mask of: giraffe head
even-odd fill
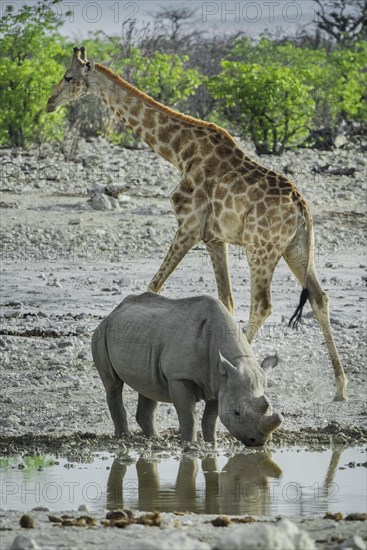
[[[81,97],[92,93],[93,88],[91,86],[91,76],[94,71],[94,62],[87,60],[85,47],[78,48],[74,46],[74,50],[71,65],[66,71],[61,81],[56,86],[53,94],[49,97],[46,108],[47,113],[55,111],[63,104],[69,103]]]

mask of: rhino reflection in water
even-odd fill
[[[264,445],[270,438],[272,432],[280,426],[282,419],[281,414],[271,414],[269,402],[264,394],[266,383],[266,370],[276,365],[277,358],[268,358],[259,366],[252,350],[239,327],[219,300],[206,296],[173,300],[149,292],[136,296],[128,296],[97,328],[92,337],[92,350],[94,361],[105,387],[109,409],[114,423],[116,437],[128,433],[126,413],[122,400],[122,391],[124,382],[139,393],[136,419],[146,436],[158,436],[155,424],[155,415],[158,401],[172,402],[177,411],[182,441],[196,441],[197,429],[195,406],[197,401],[204,400],[206,404],[202,421],[203,436],[205,441],[215,441],[218,416],[229,432],[246,445],[253,446]]]
[[[240,514],[265,515],[269,513],[269,506],[271,502],[271,493],[270,489],[269,478],[277,479],[282,476],[282,471],[278,465],[271,459],[271,454],[264,452],[257,453],[248,455],[244,454],[238,454],[230,458],[222,470],[219,477],[218,492],[218,498],[220,505],[220,510],[230,514]],[[207,483],[207,494],[209,488]]]
[[[189,510],[196,513],[214,513],[266,515],[269,511],[269,505],[271,501],[269,478],[279,478],[282,474],[281,469],[272,461],[270,453],[263,451],[250,454],[239,454],[229,459],[220,473],[217,458],[209,457],[202,460],[202,469],[204,473],[205,481],[204,485],[197,484],[197,476],[199,469],[198,460],[194,458],[184,457],[180,461],[176,480],[168,480],[163,476],[159,478],[157,463],[141,457],[137,461],[136,466],[138,485],[131,479],[124,479],[127,469],[126,465],[120,463],[118,457],[113,463],[108,480],[107,493],[107,509],[111,510],[125,506],[136,507],[140,510],[185,511]]]

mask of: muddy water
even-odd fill
[[[121,455],[100,452],[92,455],[88,461],[79,462],[49,455],[0,458],[1,482],[1,507],[5,509],[29,510],[37,506],[45,506],[53,510],[72,510],[85,503],[89,510],[112,509],[126,507],[142,510],[181,511],[191,511],[197,513],[217,513],[263,515],[268,514],[298,515],[319,514],[327,511],[348,513],[366,511],[366,453],[364,447],[309,450],[303,448],[279,449],[272,452],[263,451],[243,452],[229,457],[222,452],[201,458],[185,455],[180,459],[175,459],[164,453],[146,456],[132,453]]]

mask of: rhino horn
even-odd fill
[[[267,416],[262,417],[259,428],[266,436],[275,430],[282,424],[283,420],[283,419],[282,415],[278,413],[274,413],[274,414]]]
[[[265,395],[263,395],[255,399],[255,406],[258,411],[264,414],[267,412],[270,406],[270,403]]]

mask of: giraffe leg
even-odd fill
[[[250,269],[251,287],[251,299],[249,323],[245,334],[250,344],[265,321],[270,315],[272,311],[271,294],[271,282],[275,268],[281,256],[281,253],[276,253],[274,248],[271,252],[261,249],[261,247],[257,247],[249,253],[247,249],[247,257]]]
[[[234,304],[229,273],[227,253],[227,244],[220,242],[208,242],[206,246],[210,256],[216,280],[218,292],[218,296],[220,300],[232,315],[234,311]]]
[[[177,231],[166,256],[158,271],[150,282],[147,290],[151,292],[159,293],[163,285],[168,278],[186,254],[195,244],[201,240],[201,238],[198,231],[190,228],[190,232],[183,224]]]
[[[302,249],[298,242],[297,250],[292,246],[287,248],[284,257],[290,268],[301,284],[301,285],[309,290],[309,300],[315,316],[322,330],[331,360],[336,384],[336,391],[335,400],[347,400],[347,387],[348,381],[343,369],[339,355],[336,348],[330,325],[328,296],[320,285],[313,260],[307,274],[307,252],[302,253]]]

